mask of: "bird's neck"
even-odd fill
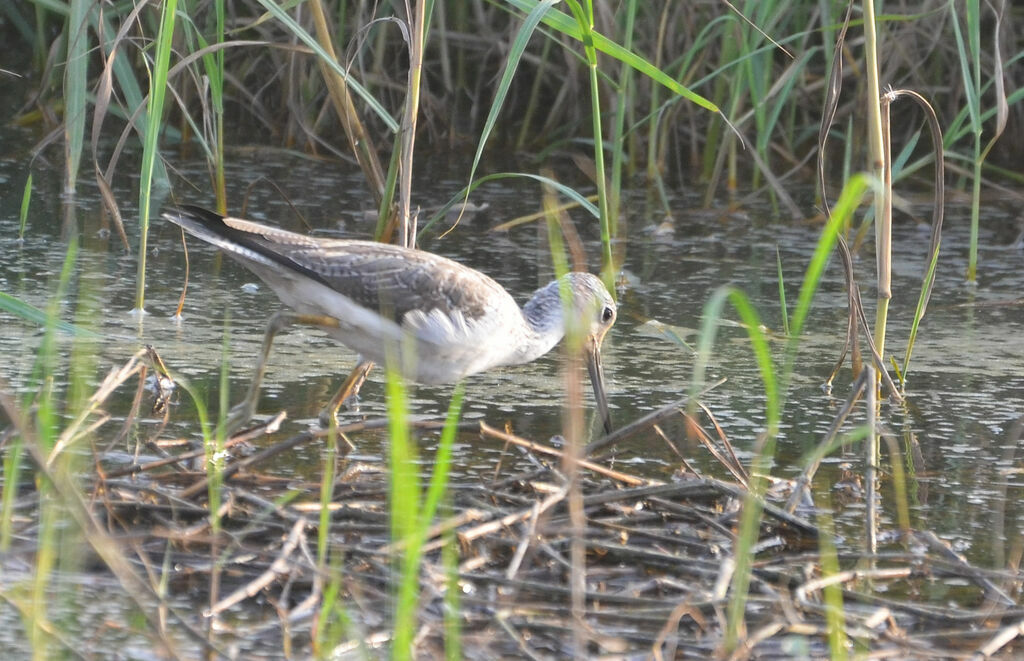
[[[520,364],[530,362],[547,353],[557,345],[565,335],[562,302],[558,294],[557,283],[552,283],[537,291],[534,295],[523,307],[522,312],[525,324],[523,338],[516,350],[515,361]]]

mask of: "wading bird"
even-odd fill
[[[364,360],[394,366],[407,378],[423,384],[453,383],[473,374],[501,366],[529,363],[550,351],[568,332],[580,338],[598,409],[606,433],[612,429],[605,391],[600,351],[603,338],[616,319],[616,304],[599,278],[586,272],[570,272],[536,291],[521,309],[504,288],[485,274],[430,252],[377,242],[309,237],[248,220],[223,216],[200,207],[184,205],[162,214],[165,219],[224,251],[262,279],[292,312],[279,312],[270,320],[253,379],[245,400],[234,409],[229,423],[235,428],[252,418],[274,335],[289,325],[297,323],[321,326],[331,337],[360,354]],[[351,389],[342,388],[321,416],[321,421],[335,412]]]

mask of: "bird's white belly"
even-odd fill
[[[363,357],[382,365],[389,365],[399,370],[406,378],[421,384],[444,384],[457,382],[465,377],[505,363],[504,357],[493,353],[480,353],[471,346],[450,344],[441,346],[423,342],[406,332],[400,342],[383,341],[375,342],[360,332],[341,323],[338,328],[327,329],[334,339],[355,351]]]
[[[390,319],[359,305],[337,291],[304,277],[281,277],[279,273],[275,279],[264,278],[282,301],[289,301],[289,307],[298,313],[330,317],[338,321],[338,327],[324,327],[332,338],[360,354],[364,358],[382,365],[388,364],[398,368],[406,378],[425,384],[453,383],[465,377],[495,366],[509,363],[513,348],[512,338],[497,329],[503,326],[501,319],[508,311],[496,310],[485,320],[467,324],[461,317],[454,319],[437,314],[421,315],[410,322],[411,328],[403,328]]]

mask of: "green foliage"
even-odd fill
[[[145,287],[145,278],[150,210],[153,176],[158,155],[158,139],[160,135],[167,87],[170,56],[176,20],[177,0],[167,0],[163,5],[161,12],[161,19],[156,40],[156,60],[149,79],[150,83],[147,110],[147,125],[144,137],[139,194],[139,241],[136,295],[135,306],[140,315],[144,309]]]
[[[65,137],[66,170],[64,192],[70,194],[75,192],[82,151],[87,113],[88,55],[91,46],[89,41],[88,16],[93,6],[89,0],[69,0],[67,52],[64,86],[65,115],[64,119]]]
[[[31,202],[32,184],[32,174],[30,172],[26,180],[20,209],[19,220],[19,239],[23,239],[24,237],[28,214]]]
[[[59,424],[62,403],[56,384],[62,368],[57,341],[60,309],[67,293],[74,272],[78,251],[78,238],[72,238],[68,244],[63,265],[45,313],[42,343],[37,351],[23,402],[23,411],[34,409],[34,415],[26,414],[23,419],[14,421],[21,431],[4,450],[3,469],[3,498],[0,504],[0,549],[8,549],[12,541],[14,510],[23,469],[22,456],[30,436],[38,453],[36,457],[55,448],[61,435]],[[26,608],[23,613],[33,651],[37,658],[46,658],[50,655],[52,606],[48,595],[55,572],[68,554],[75,554],[76,544],[69,542],[66,547],[61,544],[62,534],[72,535],[67,529],[67,515],[50,483],[42,479],[38,492],[39,514],[35,553]],[[71,460],[62,454],[57,465],[67,470]],[[71,372],[80,378],[83,371],[72,364]],[[75,360],[82,361],[83,353],[77,350]],[[73,469],[66,472],[73,476]]]
[[[470,136],[476,147],[465,185],[423,228],[424,233],[479,185],[507,177],[528,177],[550,187],[600,221],[606,280],[611,280],[622,181],[641,164],[668,211],[669,176],[688,187],[690,167],[703,160],[709,199],[719,192],[718,177],[727,171],[729,188],[769,181],[778,198],[785,194],[771,174],[813,150],[809,129],[821,114],[819,96],[806,92],[821,79],[837,28],[825,2],[666,3],[533,0],[476,1],[456,5],[419,36],[425,59],[427,135]],[[233,30],[227,30],[224,2],[104,3],[101,10],[89,0],[32,0],[36,16],[9,2],[2,11],[52,78],[39,81],[40,97],[63,112],[65,191],[74,192],[81,168],[86,122],[93,107],[93,148],[97,176],[127,176],[112,163],[104,173],[98,163],[104,116],[123,123],[115,155],[130,135],[142,146],[136,307],[143,308],[151,191],[167,182],[160,155],[182,139],[203,149],[212,166],[211,187],[225,209],[225,124],[273,126],[278,144],[311,152],[334,151],[337,163],[367,147],[365,143],[338,144],[338,123],[352,119],[323,113],[328,92],[320,64],[343,81],[372,137],[394,140],[381,204],[379,235],[384,236],[399,173],[411,174],[413,154],[402,155],[399,116],[418,86],[406,83],[410,31],[399,3],[373,5],[378,14],[367,14],[362,3],[326,2],[342,57],[334,57],[308,23],[307,3],[254,0],[231,3]],[[989,53],[983,34],[988,4],[934,0],[912,15],[877,15],[886,70],[899,72],[908,86],[942,88],[942,107],[959,108],[945,140],[949,157],[967,166],[973,199],[969,279],[976,277],[978,202],[985,176],[1021,177],[987,162],[1011,112],[1020,112],[1024,91],[1004,91],[1003,70],[1024,60],[996,38]],[[719,320],[730,305],[745,326],[765,392],[764,430],[754,460],[753,480],[740,520],[728,621],[731,645],[738,643],[766,483],[802,330],[841,229],[849,223],[868,183],[853,176],[824,228],[791,314],[786,305],[781,258],[777,256],[780,308],[787,340],[781,364],[773,359],[756,310],[738,288],[720,288],[709,297],[694,366],[693,392],[699,392],[712,354]],[[391,438],[391,535],[395,552],[394,657],[409,657],[417,622],[420,564],[428,529],[448,499],[448,474],[463,390],[455,391],[429,484],[424,491],[408,422],[405,388],[392,373],[387,381]],[[60,417],[53,386],[57,331],[94,339],[89,330],[61,321],[59,301],[73,274],[77,242],[72,240],[56,292],[45,311],[0,291],[0,308],[45,328],[30,385],[33,425],[43,448],[56,447]],[[325,651],[347,631],[339,557],[328,548],[329,510],[336,467],[333,447],[325,463],[317,553],[321,568],[328,574],[315,645]],[[41,491],[40,548],[32,591],[42,602],[29,617],[37,653],[47,655],[45,594],[59,558],[61,515]],[[209,497],[215,531],[223,425],[210,429],[204,399],[179,377],[178,383],[195,401],[211,473]],[[591,147],[597,202],[545,169],[578,154],[580,141]],[[446,655],[460,658],[456,542],[448,536],[442,561],[449,575],[446,614]],[[0,549],[10,544],[12,507],[22,465],[21,440],[16,435],[5,450]],[[868,160],[863,138],[851,129],[841,135],[844,176]],[[449,35],[513,35],[496,50],[505,56],[484,58]],[[914,48],[884,50],[884,43],[924,32],[937,44],[925,65],[914,60]],[[910,135],[893,167],[909,177],[925,162],[912,160],[919,130],[908,122],[893,127]],[[938,261],[931,253],[902,369],[905,375]],[[825,590],[833,655],[843,650],[840,592]],[[520,172],[489,172],[486,152],[503,166],[512,142],[534,157]],[[859,89],[841,110],[850,126],[876,92]],[[23,196],[19,236],[23,236],[33,186],[29,175]],[[63,25],[47,67],[50,23]],[[719,104],[745,140],[730,139]],[[839,570],[824,539],[826,572]],[[864,60],[860,42],[849,45],[849,57]],[[946,39],[932,39],[935,23],[947,30]],[[165,109],[169,93],[176,108]]]
[[[398,587],[395,597],[392,659],[412,659],[412,644],[417,625],[416,610],[418,606],[421,558],[430,527],[447,491],[454,442],[465,388],[460,384],[456,387],[441,436],[430,480],[425,494],[421,494],[417,450],[409,431],[406,389],[399,374],[389,368],[387,378],[387,398],[390,438],[389,447],[391,532],[392,547],[401,551],[394,564],[398,577]]]
[[[706,198],[719,193],[721,176],[728,172],[728,187],[767,181],[776,197],[787,195],[771,174],[808,150],[808,130],[820,115],[816,95],[805,93],[827,63],[836,25],[824,3],[778,0],[768,2],[655,4],[632,1],[606,6],[580,0],[560,4],[549,0],[474,1],[434,15],[436,30],[424,31],[425,115],[423,136],[476,135],[476,152],[466,188],[475,186],[487,143],[500,154],[511,141],[528,151],[542,145],[555,151],[580,140],[594,140],[594,167],[609,158],[609,175],[595,174],[606,244],[616,233],[620,181],[644,163],[648,183],[665,199],[666,175],[688,184],[686,153],[705,156],[703,173],[712,184]],[[14,6],[4,9],[21,39],[34,40],[46,22],[63,21],[61,63],[60,99],[65,120],[67,186],[76,181],[89,103],[95,103],[94,148],[106,117],[129,123],[145,150],[142,190],[167,179],[158,153],[173,141],[186,137],[207,151],[219,207],[226,204],[223,179],[225,126],[270,125],[283,145],[312,151],[364,149],[364,144],[338,145],[337,119],[322,113],[327,91],[320,64],[344,81],[369,132],[366,141],[398,133],[407,59],[390,55],[407,47],[402,8],[377,7],[374,13],[333,0],[322,0],[338,41],[340,57],[333,57],[314,33],[302,3],[249,0],[232,4],[232,30],[225,26],[225,3],[116,3],[99,12],[79,0],[32,0],[37,15]],[[907,88],[946,90],[935,106],[963,108],[947,131],[950,158],[963,160],[971,170],[976,193],[1009,114],[1019,113],[1024,93],[1004,91],[1002,72],[1024,55],[1015,44],[984,37],[994,5],[931,0],[911,13],[877,15],[880,38],[912,45],[939,26],[949,39],[930,41],[925,63],[915,59],[913,48],[885,51],[885,75],[896,70]],[[510,34],[503,58],[482,58],[451,35]],[[725,107],[744,144],[728,139],[718,106]],[[863,163],[865,140],[845,139],[854,162]],[[167,114],[159,97],[166,90],[175,101],[176,113]],[[140,224],[145,228],[147,199],[140,193]],[[115,177],[117,149],[103,175]],[[45,52],[50,42],[29,44],[32,52]],[[945,73],[953,68],[961,73],[950,87]],[[585,86],[592,103],[577,103]],[[958,148],[960,136],[970,136],[969,148]],[[851,45],[850,56],[861,56],[858,44]],[[911,174],[922,162],[913,161],[905,172]],[[383,207],[381,230],[391,209]],[[994,163],[987,172],[1003,177]],[[850,116],[852,101],[839,110]],[[757,158],[742,157],[748,146]],[[979,141],[984,126],[987,144]]]
[[[753,549],[758,539],[764,492],[767,487],[780,419],[801,339],[801,334],[830,256],[834,251],[840,231],[856,210],[867,187],[867,179],[859,175],[852,179],[844,189],[820,237],[806,271],[792,318],[781,372],[776,368],[758,315],[745,294],[734,287],[728,286],[717,289],[705,305],[690,390],[694,400],[705,384],[705,373],[711,358],[717,331],[727,302],[738,313],[748,335],[761,378],[765,399],[765,423],[750,472],[753,477],[740,519],[737,544],[732,557],[735,562],[725,644],[728,649],[735,649],[742,629],[753,559]]]
[[[997,122],[988,146],[983,148],[984,111],[983,105],[983,75],[981,62],[984,56],[981,50],[981,3],[977,0],[957,3],[949,0],[949,9],[957,50],[960,73],[962,78],[968,129],[971,135],[971,151],[969,158],[971,169],[972,195],[969,255],[966,279],[972,283],[976,280],[977,270],[982,168],[989,151],[1004,131],[1007,121],[1008,103],[1004,88],[1000,36],[1001,15],[1005,8],[996,10],[994,5],[988,5],[996,15],[996,23],[994,33],[994,70],[989,73],[994,90],[995,104],[991,111],[997,115]],[[965,15],[963,28],[959,14],[961,6]]]

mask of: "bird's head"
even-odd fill
[[[571,342],[575,340],[582,343],[583,352],[598,408],[606,434],[613,430],[604,385],[604,377],[600,350],[605,335],[617,319],[617,305],[601,280],[592,274],[583,272],[569,272],[558,281],[563,301],[569,309],[565,319],[565,331]]]

